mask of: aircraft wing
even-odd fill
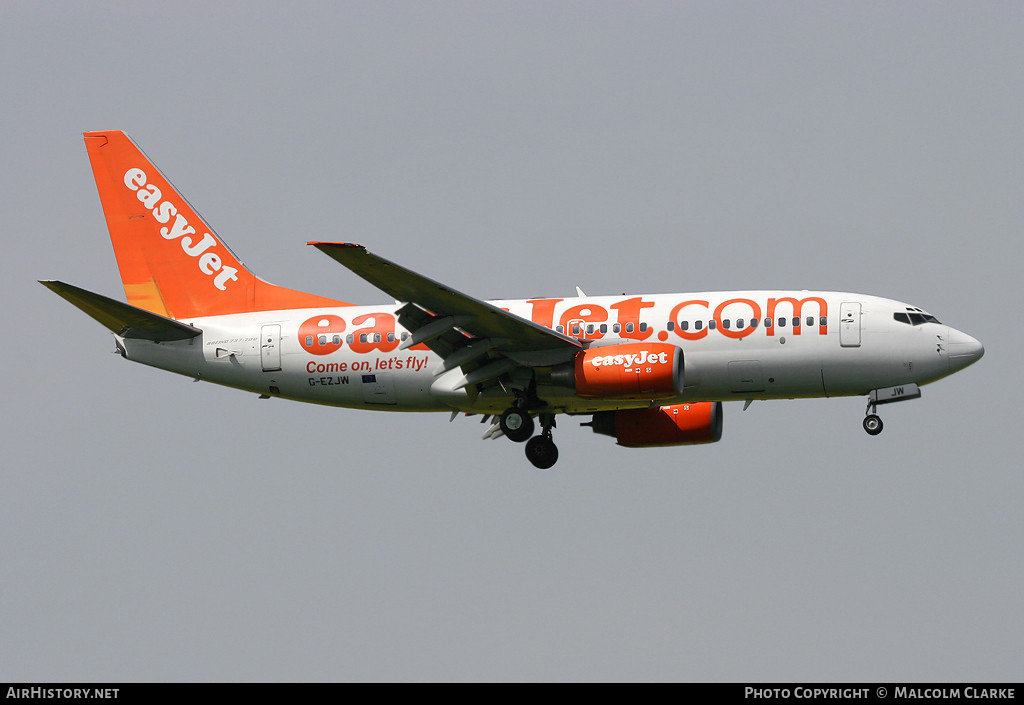
[[[483,383],[496,378],[518,366],[552,365],[571,360],[583,347],[579,341],[458,291],[369,252],[361,245],[344,243],[309,242],[314,246],[395,299],[408,303],[398,310],[399,322],[413,334],[403,344],[403,348],[422,343],[446,360],[439,373],[460,365],[467,373],[467,384]]]

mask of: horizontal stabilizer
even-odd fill
[[[202,330],[116,300],[58,281],[39,281],[45,286],[121,337],[143,339],[158,342],[184,340],[200,335]]]

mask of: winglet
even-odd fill
[[[342,247],[362,249],[361,250],[366,253],[366,249],[364,245],[353,243],[330,242],[324,241],[309,241],[306,245],[314,246],[320,249],[324,249],[319,246]]]

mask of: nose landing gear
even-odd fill
[[[868,414],[863,421],[863,429],[870,435],[877,435],[881,433],[883,429],[883,423],[880,417],[875,414]],[[873,404],[869,404],[869,408],[873,410]]]
[[[883,422],[876,412],[877,405],[920,398],[921,394],[918,384],[913,383],[900,386],[873,390],[869,393],[867,405],[863,422],[863,428],[868,434],[873,436],[881,433],[883,429]]]

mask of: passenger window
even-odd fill
[[[588,335],[593,334],[595,329],[593,324],[588,324],[586,330],[586,331]]]
[[[667,330],[671,332],[672,330],[673,332],[675,328],[675,324],[674,321],[669,321],[667,324]]]
[[[823,327],[827,326],[827,317],[822,315],[819,319],[819,325]]]
[[[681,330],[686,331],[689,329],[689,322],[687,321],[681,321],[680,326]]]
[[[634,330],[634,325],[631,321],[626,324],[626,332],[631,334]]]
[[[320,335],[318,341],[319,341],[319,345],[323,346],[327,344],[327,339],[326,335]]]
[[[351,345],[354,341],[354,335],[352,334],[348,334],[346,338],[346,342]]]
[[[387,340],[389,343],[395,341],[395,335],[392,331],[387,334]]]
[[[792,320],[792,326],[795,327],[800,327],[800,319],[797,317],[793,317]]]
[[[556,331],[561,334],[564,334],[564,326],[559,325],[558,327],[557,325]]]
[[[334,336],[333,337],[333,345],[340,345],[341,343],[341,339],[340,335],[336,335]]]
[[[408,337],[408,333],[406,332],[402,332],[401,336],[401,340],[404,342]]]
[[[600,324],[599,331],[600,329],[600,333],[604,334],[608,332],[608,328],[607,324]]]
[[[648,324],[645,322],[641,322],[639,325],[639,331],[642,332],[646,332],[648,328]]]
[[[708,323],[708,327],[710,330],[714,330],[717,328],[717,324],[715,320],[711,319]]]
[[[758,326],[759,320],[755,318],[756,319],[751,319],[750,323],[750,327],[753,328],[757,328]]]
[[[367,334],[363,333],[364,334],[360,334],[360,343],[364,343],[364,345],[367,341]]]
[[[374,342],[376,343],[380,343],[381,341],[381,334],[378,333],[374,335]]]
[[[738,319],[736,323],[737,330],[738,329],[743,329],[744,327],[744,319]]]
[[[312,347],[313,345],[314,340],[313,336],[306,336],[305,339],[305,346],[308,347]]]
[[[810,327],[814,325],[814,320],[813,316],[808,316],[806,319],[806,325]]]
[[[765,318],[764,322],[764,326],[767,328],[771,328],[773,325],[773,320],[770,318]]]
[[[613,332],[617,334],[620,333],[621,329],[621,325],[619,323],[615,323],[614,325],[613,323]]]
[[[722,325],[723,329],[730,329],[730,327],[731,323],[729,319],[725,319],[722,321]]]
[[[577,336],[580,335],[581,330],[579,325],[575,323],[572,327],[572,334]]]
[[[699,331],[700,330],[702,329],[703,325],[703,321],[699,320],[698,319],[695,323],[695,330]]]
[[[778,321],[778,327],[785,327],[786,323],[786,319],[784,318],[779,318]]]

